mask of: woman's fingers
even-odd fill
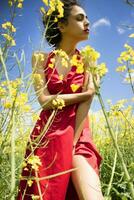
[[[90,74],[92,73],[86,71],[85,74],[84,84],[83,85],[82,92],[84,92],[88,90],[88,88],[95,90],[95,85],[98,87],[99,87],[100,81],[100,76],[98,74],[94,75]],[[94,83],[95,81],[95,84]]]
[[[88,89],[89,88],[95,89],[94,88],[93,76],[90,72],[89,77]]]
[[[85,71],[84,82],[82,89],[82,93],[83,92],[87,91],[88,87],[89,79],[89,72],[87,71]]]
[[[97,73],[94,78],[96,79],[94,79],[97,87],[99,87],[100,83],[100,77]]]

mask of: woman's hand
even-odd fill
[[[92,91],[94,95],[97,86],[98,88],[100,83],[100,79],[99,75],[94,75],[94,76],[89,72],[85,72],[85,78],[82,91],[83,92],[87,91],[88,92],[91,94],[91,90]]]

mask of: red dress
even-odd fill
[[[71,172],[51,178],[47,178],[47,176],[66,171],[67,170],[72,169],[72,156],[73,142],[75,122],[75,118],[78,104],[67,106],[57,112],[57,113],[48,129],[40,140],[39,146],[34,145],[30,146],[30,142],[28,142],[25,158],[31,155],[31,148],[34,153],[34,155],[40,157],[41,164],[36,172],[32,169],[31,164],[27,164],[27,166],[24,166],[22,172],[17,200],[30,200],[34,199],[45,200],[77,200],[79,199],[73,186],[70,176]],[[60,80],[59,75],[55,67],[54,69],[49,67],[49,63],[51,63],[51,59],[54,55],[54,53],[50,53],[45,68],[45,74],[46,80],[49,80],[47,86],[50,94],[58,94],[56,93],[68,94],[73,93],[71,88],[71,84],[79,84],[79,87],[76,92],[81,92],[84,79],[84,73],[76,73],[76,66],[72,66],[71,70],[69,72],[63,80]],[[92,141],[91,136],[88,117],[85,121],[85,125],[75,149],[75,154],[84,156],[97,173],[98,173],[99,166],[101,161],[101,157]],[[46,111],[42,110],[34,128],[31,134],[30,139],[36,143],[36,138],[44,131],[43,129],[49,118],[53,110],[48,110]],[[38,181],[32,180],[33,177],[39,178]],[[25,178],[29,180],[29,185],[28,182]]]

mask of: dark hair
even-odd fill
[[[45,37],[49,45],[53,45],[54,47],[58,47],[59,44],[62,38],[62,35],[58,27],[58,23],[59,22],[62,22],[62,23],[67,24],[68,22],[68,18],[72,9],[72,7],[76,5],[79,6],[81,5],[76,1],[78,0],[61,0],[62,3],[63,1],[64,7],[63,5],[64,12],[64,16],[62,18],[58,18],[58,20],[59,21],[57,22],[54,22],[55,16],[56,18],[59,13],[58,14],[58,10],[53,12],[50,16],[44,15],[43,18],[43,24],[46,29],[45,33]]]

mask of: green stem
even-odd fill
[[[12,119],[11,132],[12,132],[11,135],[11,193],[12,195],[11,200],[14,200],[15,198],[14,194],[15,186],[15,142],[14,138],[15,130],[14,125],[15,121],[14,120],[14,116],[12,112],[12,115],[10,119]],[[3,56],[2,50],[0,47],[0,59],[4,70],[6,81],[7,79],[7,83],[9,92],[10,99],[11,98],[10,83],[7,70],[6,67],[6,66]]]
[[[15,130],[14,125],[15,121],[14,120],[14,114],[12,117],[12,127],[11,142],[11,193],[14,191],[15,187]],[[11,200],[14,200],[15,199],[14,192],[11,198]]]
[[[127,70],[130,81],[131,88],[134,95],[134,85],[133,84],[131,75],[129,65],[127,61],[126,67],[127,65]]]
[[[43,200],[42,195],[41,189],[39,181],[38,177],[39,179],[37,171],[35,171],[35,175],[37,179],[36,181],[39,194],[39,196],[40,200]]]
[[[8,75],[5,62],[3,57],[3,53],[1,47],[0,49],[0,60],[2,64],[4,70],[6,81],[7,79],[8,86],[8,90],[10,88]],[[9,90],[9,92],[10,92],[10,91]]]
[[[39,51],[42,49],[45,37],[47,29],[51,27],[47,26],[49,25],[50,19],[50,14],[48,20],[48,21],[46,25],[45,30],[43,33],[43,35],[41,41],[40,50]]]
[[[131,195],[134,199],[134,187],[131,179],[129,174],[125,163],[123,157],[122,153],[119,148],[118,144],[114,136],[113,130],[111,129],[110,124],[106,111],[103,100],[101,96],[100,92],[97,93],[100,104],[105,118],[109,132],[111,137],[116,150],[119,158],[121,162],[125,177],[126,182],[127,180],[129,190],[131,194]]]
[[[109,182],[106,194],[106,196],[109,196],[110,194],[111,189],[114,176],[115,169],[117,160],[117,152],[115,152],[114,163],[113,164],[111,177]]]

